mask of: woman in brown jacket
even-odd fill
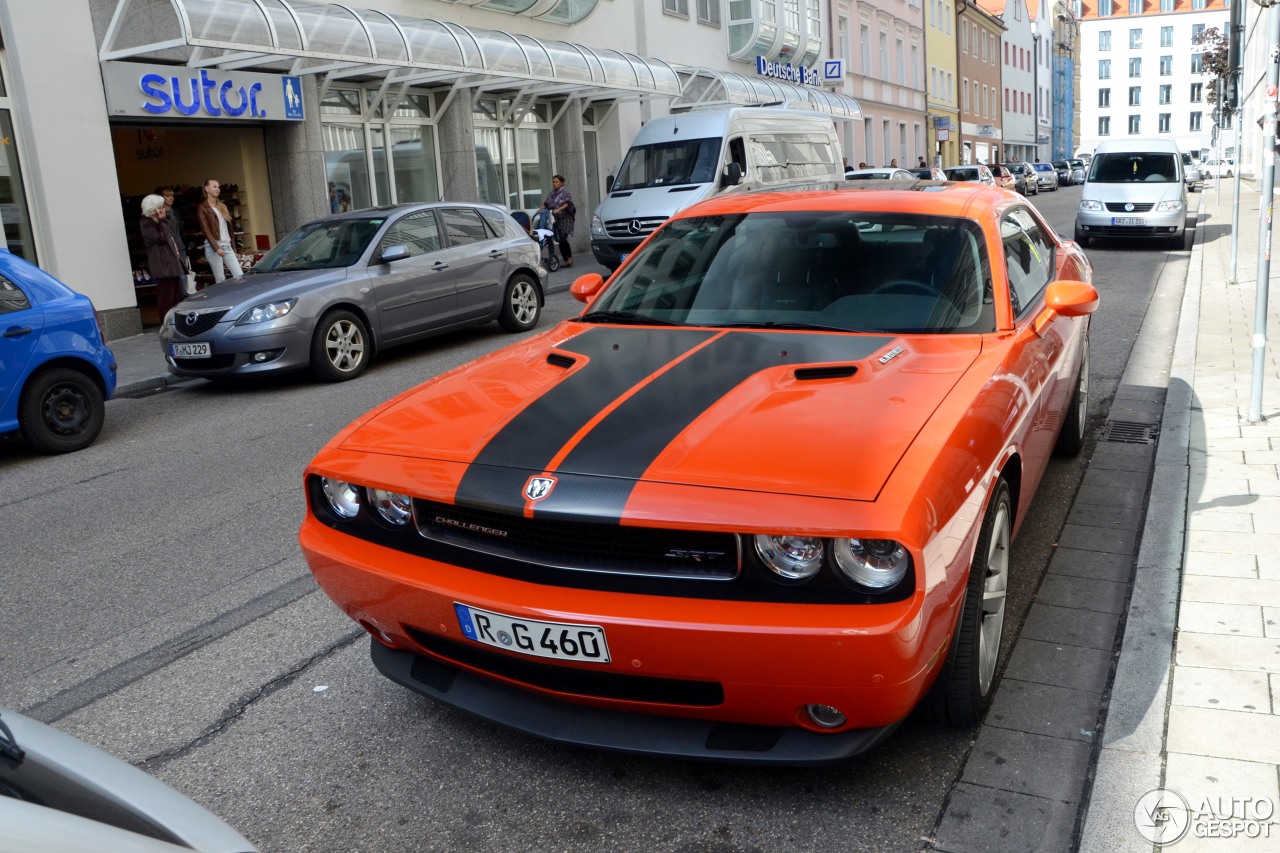
[[[182,299],[181,281],[188,271],[179,252],[166,219],[168,212],[162,196],[153,194],[145,197],[141,205],[140,231],[147,254],[149,271],[156,285],[157,305],[160,321],[163,322],[167,314]]]
[[[213,273],[214,284],[224,279],[224,266],[229,277],[237,278],[243,275],[232,241],[232,218],[226,206],[220,200],[220,183],[215,179],[209,178],[203,185],[204,199],[197,209],[199,222],[206,241],[204,248],[206,258]]]

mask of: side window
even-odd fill
[[[508,231],[507,222],[510,221],[508,216],[495,208],[478,208],[480,214],[489,227],[492,234],[499,237],[509,236]]]
[[[748,173],[746,154],[744,141],[742,137],[733,137],[729,143],[729,150],[730,162],[736,163],[740,166],[744,180]]]
[[[492,238],[478,212],[474,209],[468,208],[448,208],[441,211],[446,235],[451,246],[465,246]]]
[[[1001,219],[1001,234],[1014,316],[1020,318],[1034,306],[1052,278],[1054,260],[1052,252],[1052,245],[1032,215],[1024,209],[1014,208]]]
[[[31,309],[31,304],[24,292],[16,284],[0,274],[0,315]]]
[[[392,225],[382,240],[378,250],[378,256],[390,246],[403,245],[408,247],[412,257],[439,250],[442,244],[435,216],[431,209],[406,216]]]

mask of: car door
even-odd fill
[[[378,243],[369,265],[370,284],[375,296],[383,340],[391,343],[423,331],[450,325],[457,320],[456,270],[449,257],[450,252],[444,245],[438,220],[434,208],[407,214],[390,225]],[[409,252],[408,258],[383,263],[381,254],[395,246],[405,246]]]
[[[1005,210],[1000,219],[1000,233],[1013,313],[1017,327],[1016,342],[1011,351],[1011,374],[1022,378],[1029,408],[1027,427],[1022,437],[1024,456],[1032,490],[1046,465],[1056,439],[1056,430],[1066,402],[1062,397],[1073,389],[1062,377],[1073,354],[1067,352],[1071,326],[1078,318],[1056,317],[1037,329],[1033,322],[1043,307],[1045,291],[1055,273],[1055,243],[1034,214],[1026,206],[1018,205]]]
[[[458,316],[462,322],[494,316],[501,299],[507,276],[508,263],[503,242],[486,223],[476,208],[458,206],[439,208],[457,284]]]
[[[33,304],[25,291],[9,277],[0,273],[0,429],[8,429],[5,425],[15,423],[18,390],[41,336],[44,325],[43,310]]]

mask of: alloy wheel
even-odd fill
[[[355,370],[360,366],[364,358],[365,344],[362,332],[358,326],[349,320],[343,319],[332,324],[327,333],[325,341],[325,349],[328,360],[334,368],[345,373]]]
[[[992,684],[998,659],[1006,602],[1011,533],[1009,508],[1007,502],[1000,502],[992,527],[986,564],[986,575],[983,585],[983,595],[978,643],[978,675],[980,692],[985,695]]]
[[[536,289],[532,283],[523,279],[516,282],[512,289],[510,297],[512,313],[521,324],[530,324],[537,318],[538,310],[538,295]]]

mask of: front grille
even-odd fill
[[[610,238],[634,238],[638,239],[646,237],[666,221],[666,218],[658,217],[644,217],[642,218],[610,220],[605,223],[606,232]]]
[[[172,358],[175,365],[182,369],[194,371],[207,370],[217,370],[229,368],[234,365],[235,354],[223,354],[204,358]]]
[[[174,318],[174,330],[185,337],[193,337],[212,329],[230,309],[223,308],[205,311],[195,310],[184,310],[176,312]]]
[[[723,688],[719,683],[650,677],[541,663],[505,655],[467,644],[456,643],[406,625],[407,633],[424,649],[446,660],[528,685],[571,695],[686,706],[709,707],[724,704]],[[431,671],[431,659],[420,657],[414,663],[412,674],[415,679],[429,684],[440,677]]]
[[[1143,213],[1151,211],[1155,203],[1147,202],[1107,202],[1106,207],[1109,212],[1124,213]],[[1129,210],[1129,204],[1133,206]]]
[[[1090,226],[1087,232],[1090,236],[1141,237],[1145,236],[1162,237],[1170,237],[1171,233],[1167,227],[1133,226]]]
[[[736,579],[741,568],[740,541],[733,533],[631,527],[611,524],[524,517],[482,509],[414,499],[414,516],[420,534],[426,539],[487,554],[558,569],[655,577],[724,581]]]

